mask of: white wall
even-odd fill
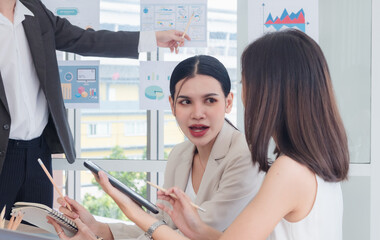
[[[350,152],[352,164],[350,166],[349,180],[342,184],[344,199],[344,222],[343,230],[344,240],[376,240],[380,239],[380,93],[380,0],[333,0],[319,0],[319,7],[320,45],[326,56],[329,65],[335,91],[342,116],[349,136]],[[238,0],[238,51],[239,57],[249,41],[248,36],[248,0]],[[238,107],[238,127],[243,130],[243,109],[240,101]],[[238,66],[240,66],[240,60],[238,56]]]

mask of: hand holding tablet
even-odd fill
[[[90,161],[84,161],[84,166],[97,175],[99,171],[101,171],[105,172],[108,177],[111,184],[113,186],[126,195],[136,202],[138,205],[146,207],[147,209],[155,214],[159,212],[157,208],[154,204],[147,200],[130,188],[121,182],[111,175],[106,171],[94,163]]]

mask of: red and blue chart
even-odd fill
[[[271,13],[270,12],[264,24],[267,28],[274,27],[277,31],[284,27],[289,28],[297,28],[302,31],[305,32],[305,14],[302,8],[296,13],[291,12],[290,16],[285,8],[280,18],[277,15],[275,19],[274,20]]]

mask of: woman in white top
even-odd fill
[[[171,94],[170,101],[173,113],[180,128],[188,140],[175,146],[169,156],[165,172],[164,188],[169,188],[176,186],[185,191],[191,198],[193,202],[207,211],[200,213],[201,220],[222,232],[226,229],[250,201],[258,191],[264,177],[264,173],[259,173],[257,164],[253,164],[244,135],[225,119],[225,114],[231,111],[233,98],[230,80],[227,70],[220,61],[213,57],[204,55],[189,58],[179,63],[173,71],[170,81],[170,90]],[[62,207],[59,209],[71,218],[79,217],[92,231],[96,235],[108,239],[148,239],[142,230],[137,225],[117,224],[106,224],[95,221],[91,214],[75,201],[66,199],[74,209],[73,213]],[[164,220],[172,229],[177,229],[166,212],[162,211],[158,215],[153,215],[158,220]],[[79,233],[76,238],[87,239]],[[63,233],[59,236],[64,239]],[[61,198],[60,203],[64,204]]]
[[[259,239],[282,240],[342,240],[342,227],[343,205],[340,182],[346,179],[349,166],[349,154],[346,133],[335,100],[327,63],[323,54],[317,43],[301,31],[287,30],[265,35],[249,45],[242,54],[242,97],[245,108],[245,128],[246,138],[252,154],[252,161],[260,164],[260,169],[267,173],[259,192],[254,199],[223,234],[204,224],[189,206],[183,193],[177,189],[170,189],[168,193],[174,192],[179,197],[179,201],[164,195],[160,198],[170,200],[174,209],[165,208],[179,228],[191,239]],[[272,163],[267,160],[268,146],[272,137],[276,144],[277,159]],[[163,226],[154,239],[166,239],[170,235]]]
[[[246,138],[252,154],[252,161],[259,164],[260,169],[267,172],[265,179],[258,193],[227,230],[223,233],[204,223],[191,205],[187,196],[178,188],[169,189],[166,193],[159,193],[159,197],[170,202],[173,208],[160,205],[171,217],[178,227],[189,239],[228,239],[315,240],[342,240],[342,197],[340,182],[346,179],[349,166],[349,157],[346,133],[336,105],[327,63],[318,44],[304,33],[297,30],[288,30],[267,34],[250,44],[245,50],[242,56],[242,97],[245,108],[245,128]],[[111,186],[105,174],[101,172],[99,181],[105,191],[116,201],[127,216],[144,230],[152,233],[153,239],[187,239],[164,225],[157,226],[158,221],[146,214],[128,198]],[[271,137],[276,142],[277,159],[272,163],[268,162],[267,155]],[[178,199],[172,198],[171,193],[176,194]]]

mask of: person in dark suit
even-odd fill
[[[167,47],[178,52],[178,45],[183,45],[182,32],[176,30],[153,32],[113,32],[104,30],[98,31],[91,29],[85,30],[71,24],[65,19],[56,16],[43,5],[40,0],[9,0],[0,2],[0,161],[0,207],[7,205],[7,218],[14,202],[19,201],[39,202],[52,207],[53,197],[53,187],[37,162],[38,157],[42,160],[51,173],[51,153],[65,153],[66,159],[72,164],[75,160],[75,152],[72,135],[68,124],[62,95],[56,55],[56,49],[87,56],[138,58],[139,51],[150,51],[160,47]],[[191,39],[185,34],[186,40]]]

